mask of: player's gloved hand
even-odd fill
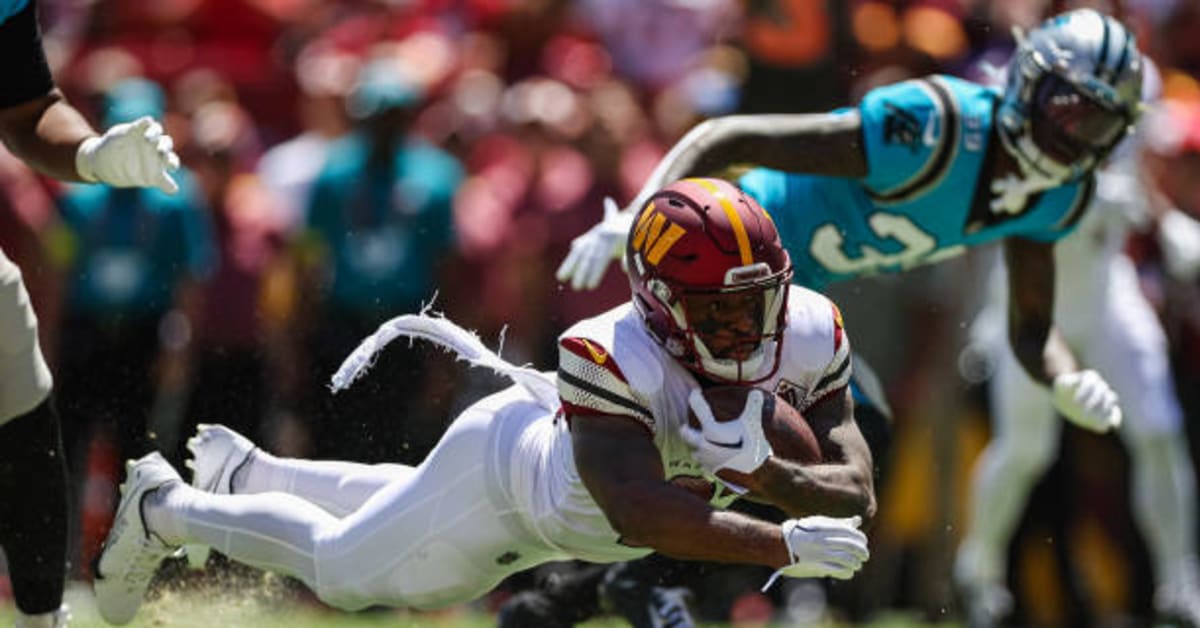
[[[1118,427],[1122,420],[1122,413],[1118,404],[1118,397],[1105,380],[1094,370],[1083,370],[1075,372],[1060,374],[1052,382],[1053,404],[1055,409],[1076,425],[1092,431],[1102,433]]]
[[[143,117],[133,122],[114,125],[102,135],[84,140],[77,151],[75,162],[78,175],[86,181],[103,183],[118,187],[155,187],[171,195],[180,189],[169,173],[179,169],[180,161],[173,149],[173,140],[165,134],[161,125],[150,117]]]
[[[747,395],[746,404],[739,416],[734,420],[718,423],[701,389],[692,389],[688,401],[692,411],[700,422],[700,428],[695,428],[685,423],[680,430],[681,438],[691,447],[693,456],[707,472],[715,475],[723,468],[750,475],[773,453],[762,427],[762,417],[764,398],[761,390],[755,389]]]
[[[861,517],[835,518],[820,516],[811,516],[799,519],[789,519],[781,524],[783,537],[789,552],[791,564],[776,571],[763,588],[764,593],[780,576],[799,578],[830,577],[846,580],[852,577],[869,557],[867,538],[859,529]]]
[[[613,198],[604,198],[604,216],[601,222],[573,240],[569,253],[556,272],[556,279],[563,283],[569,282],[573,290],[593,290],[599,285],[610,263],[623,255],[625,245],[635,212],[620,210]]]

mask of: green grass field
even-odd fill
[[[357,628],[379,627],[434,628],[480,628],[496,626],[494,615],[487,611],[484,601],[436,613],[423,613],[398,610],[382,610],[360,613],[342,613],[317,604],[300,585],[274,575],[235,567],[214,578],[213,572],[166,570],[160,573],[144,605],[130,626],[137,628],[166,627],[195,628]],[[67,588],[66,600],[72,609],[72,628],[100,628],[109,625],[99,617],[90,585],[83,583],[74,583]],[[922,622],[906,614],[893,614],[869,623],[875,628],[910,628],[935,625]],[[607,617],[583,623],[583,628],[616,628],[628,625],[623,620]],[[0,601],[0,628],[13,625],[16,612],[10,601]],[[837,628],[845,624],[825,622],[817,628]],[[765,624],[742,624],[758,628]],[[707,624],[714,627],[728,624]]]
[[[350,614],[326,610],[294,596],[264,597],[262,588],[244,595],[231,591],[217,592],[207,588],[199,588],[186,592],[168,591],[160,592],[144,606],[130,626],[139,628],[160,627],[201,628],[331,628],[406,627],[421,628],[445,627],[480,628],[494,626],[494,619],[488,614],[467,608],[432,614],[420,614],[401,611],[386,611]],[[68,588],[66,597],[72,612],[71,628],[98,628],[108,626],[99,615],[89,586],[78,584]],[[10,604],[0,604],[0,626],[13,626],[15,609]]]
[[[399,611],[386,611],[351,614],[325,610],[290,596],[264,598],[259,591],[244,595],[226,591],[218,593],[200,588],[185,593],[165,592],[148,602],[129,626],[136,628],[366,628],[387,626],[391,628],[482,628],[495,626],[495,617],[485,612],[469,607],[428,614]],[[66,596],[72,610],[71,628],[100,628],[109,626],[99,617],[89,586],[78,584],[69,588]],[[877,628],[914,628],[918,626],[933,626],[902,615],[895,615],[871,622],[870,626]],[[584,628],[617,628],[628,624],[618,619],[605,618],[583,623]],[[15,612],[10,603],[0,603],[0,627],[13,625]],[[824,624],[831,628],[839,624]]]

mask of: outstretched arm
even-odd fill
[[[1053,324],[1055,281],[1055,264],[1052,244],[1017,238],[1007,238],[1005,242],[1005,261],[1008,268],[1009,312],[1008,338],[1015,356],[1032,379],[1049,386],[1056,376],[1078,370],[1078,365],[1072,353]]]
[[[571,426],[576,465],[584,484],[624,542],[634,546],[647,546],[663,554],[679,559],[758,564],[779,568],[791,563],[779,526],[733,512],[718,511],[692,493],[666,482],[660,455],[644,428],[631,420],[610,416],[574,416]]]
[[[1005,258],[1009,273],[1009,340],[1014,354],[1031,378],[1050,387],[1055,408],[1069,420],[1085,429],[1102,432],[1119,426],[1122,416],[1116,394],[1099,374],[1091,370],[1081,370],[1075,357],[1053,324],[1055,280],[1055,267],[1052,244],[1017,238],[1008,238],[1005,242]]]
[[[84,139],[98,135],[78,111],[63,99],[61,92],[56,88],[44,95],[17,105],[0,109],[0,137],[11,152],[31,167],[56,179],[79,182],[84,180],[76,170],[76,154]]]
[[[0,57],[6,60],[0,67],[0,82],[6,86],[0,97],[0,139],[10,151],[34,169],[60,180],[100,182],[120,187],[156,187],[173,194],[178,188],[169,173],[180,166],[171,138],[165,135],[160,125],[148,118],[128,124],[117,124],[99,137],[79,111],[69,104],[54,84],[42,47],[41,36],[36,17],[37,0],[31,0],[22,10],[0,22]]]
[[[667,556],[684,559],[765,565],[780,568],[768,583],[778,576],[851,578],[869,556],[866,536],[857,529],[861,522],[857,518],[839,519],[818,516],[787,520],[780,526],[737,513],[718,511],[685,489],[665,483],[659,453],[643,427],[625,418],[599,415],[574,417],[572,428],[575,463],[584,484],[625,544],[647,546]]]
[[[851,177],[866,176],[867,165],[861,137],[861,122],[857,110],[851,109],[838,113],[810,114],[769,114],[729,116],[710,119],[696,126],[679,141],[660,162],[629,207],[641,207],[654,192],[679,179],[691,176],[705,176],[738,164],[749,164],[787,171]]]

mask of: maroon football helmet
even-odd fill
[[[756,383],[771,377],[778,367],[782,336],[786,322],[786,304],[792,267],[773,222],[757,202],[730,183],[722,180],[693,178],[676,182],[655,193],[639,211],[627,242],[626,255],[634,302],[650,333],[682,365],[712,381],[724,383]]]

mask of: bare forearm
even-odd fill
[[[0,135],[8,149],[30,166],[46,175],[65,181],[81,181],[75,166],[76,151],[83,140],[97,134],[91,126],[78,111],[63,99],[61,93],[55,90],[45,96],[0,112]]]
[[[874,516],[876,508],[870,471],[846,464],[803,465],[770,457],[747,481],[753,497],[781,508],[791,517],[800,517],[818,514],[837,517],[859,516],[869,522]]]
[[[675,145],[652,174],[631,206],[640,207],[656,191],[676,180],[687,177],[709,175],[734,164],[748,164],[788,171],[851,177],[865,176],[867,169],[866,160],[861,145],[859,116],[855,110],[840,114],[791,114],[730,116],[711,119],[697,126]]]
[[[1047,322],[1046,327],[1034,326],[1022,327],[1014,326],[1010,328],[1010,344],[1017,360],[1032,379],[1048,386],[1059,374],[1074,372],[1079,369],[1078,363],[1056,327]]]
[[[690,560],[764,565],[776,568],[791,564],[780,526],[737,513],[716,510],[698,498],[682,490],[664,483],[659,487],[629,492],[630,498],[620,510],[625,515],[609,513],[613,522],[625,541],[650,547],[661,554],[683,560]]]
[[[1019,363],[1034,380],[1048,385],[1058,375],[1078,370],[1078,364],[1053,323],[1056,273],[1053,248],[1050,244],[1014,238],[1005,241],[1005,261],[1009,271],[1008,284],[1009,295],[1008,332],[1011,347]]]

